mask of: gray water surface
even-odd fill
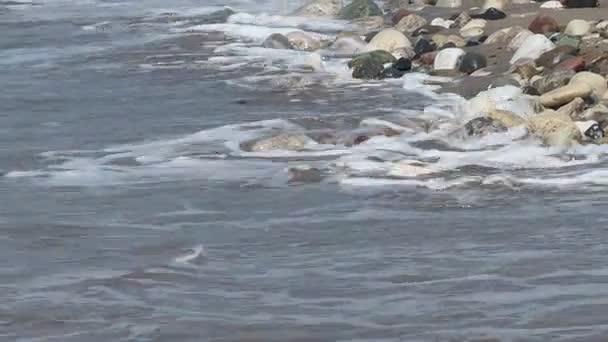
[[[197,8],[197,3],[109,2],[53,3],[5,7],[0,13],[0,170],[0,238],[0,341],[462,341],[489,336],[504,341],[605,341],[608,334],[608,260],[606,234],[608,196],[603,189],[515,189],[471,186],[438,191],[415,187],[370,189],[344,188],[332,183],[286,185],[284,163],[217,159],[216,169],[140,169],[133,160],[118,160],[102,167],[88,163],[111,153],[112,147],[179,138],[219,126],[282,118],[296,121],[320,118],[345,126],[352,117],[374,116],[381,108],[422,108],[429,101],[389,85],[364,91],[313,87],[288,97],[285,91],[236,85],[244,75],[260,74],[255,67],[221,71],[204,64],[186,68],[145,68],[151,59],[205,61],[212,53],[216,35],[174,36],[165,24],[132,25],[147,20],[152,9]],[[183,154],[214,154],[214,148],[185,144]],[[113,22],[110,29],[87,31],[81,27],[105,21]],[[68,158],[79,166],[66,172],[53,171]],[[13,173],[46,170],[38,177],[4,177]]]

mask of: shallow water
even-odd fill
[[[479,141],[460,140],[443,135],[441,130],[390,138],[376,137],[356,147],[311,145],[307,152],[243,152],[241,143],[272,133],[329,130],[350,134],[364,118],[455,118],[458,123],[457,98],[436,94],[414,75],[401,81],[353,83],[340,60],[325,60],[325,72],[302,72],[298,65],[308,63],[310,55],[261,50],[255,46],[268,33],[304,25],[300,19],[260,16],[261,8],[283,13],[295,7],[295,2],[230,2],[241,14],[224,24],[206,24],[206,16],[224,3],[184,1],[145,1],[52,1],[0,5],[0,85],[0,320],[0,340],[35,341],[463,341],[486,336],[508,341],[604,341],[608,331],[608,279],[605,212],[608,205],[606,152],[597,146],[564,151],[547,149],[512,132]],[[394,162],[405,159],[424,161],[435,173],[416,177],[394,177],[386,174]],[[289,184],[287,168],[305,165],[323,170],[321,183]],[[306,22],[306,29],[331,36],[343,22]]]

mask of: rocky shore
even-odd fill
[[[505,0],[464,1],[460,0],[389,0],[381,7],[372,0],[355,0],[345,5],[341,0],[313,0],[296,10],[292,15],[336,18],[350,21],[355,29],[351,32],[340,32],[334,41],[321,41],[298,31],[285,35],[273,34],[263,43],[263,47],[314,51],[335,56],[353,56],[348,64],[353,78],[366,79],[399,78],[410,72],[423,72],[431,75],[451,77],[451,81],[440,91],[457,93],[469,99],[469,114],[474,118],[464,124],[465,134],[477,136],[521,126],[548,145],[563,145],[595,143],[608,143],[604,133],[608,128],[608,97],[606,76],[608,72],[608,19],[608,10],[601,2],[585,0],[572,0],[537,2]],[[509,96],[524,104],[519,111],[507,110],[494,102],[491,88],[517,87]]]

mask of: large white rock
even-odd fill
[[[531,59],[536,59],[545,52],[546,52],[555,48],[555,44],[552,42],[545,36],[541,34],[535,34],[525,39],[519,48],[515,53],[510,61],[511,64],[513,64],[519,60],[524,58]]]
[[[564,34],[572,36],[583,36],[592,31],[592,27],[591,25],[588,21],[579,19],[574,19],[569,22],[564,31]]]
[[[463,49],[457,48],[448,48],[440,51],[437,54],[434,61],[434,70],[451,70],[458,69],[460,61],[462,57],[465,53]]]
[[[343,6],[343,0],[313,0],[299,8],[294,11],[293,15],[301,16],[320,17],[333,17],[337,15]]]
[[[540,7],[541,8],[556,9],[560,9],[564,8],[563,4],[559,1],[555,0],[551,0],[551,1],[544,2]]]
[[[404,34],[397,30],[392,28],[388,28],[380,32],[371,40],[367,46],[367,51],[382,50],[386,51],[391,52],[395,51],[401,48],[410,48],[413,46],[409,40]]]
[[[507,46],[509,50],[514,51],[520,48],[524,41],[534,34],[534,33],[526,29],[523,29],[516,33],[510,41]]]
[[[541,139],[546,144],[552,146],[568,146],[574,143],[582,140],[582,134],[577,126],[568,115],[558,113],[554,111],[549,110],[542,113],[531,117],[528,124],[528,128],[531,133]]]
[[[511,3],[511,1],[509,0],[485,0],[483,4],[482,9],[484,11],[490,8],[495,8],[501,10],[501,11],[508,7]]]
[[[462,6],[462,0],[437,0],[436,4],[435,5],[436,7],[451,8],[457,8]]]

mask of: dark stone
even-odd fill
[[[536,60],[536,64],[543,67],[550,68],[554,67],[560,63],[577,55],[578,51],[575,47],[568,45],[562,45],[544,53]]]
[[[364,79],[383,79],[384,65],[389,63],[394,64],[397,62],[396,58],[386,51],[378,50],[375,51],[364,53],[355,57],[348,64],[349,68],[353,68],[352,76],[353,78]]]
[[[358,145],[370,139],[370,137],[366,135],[358,135],[354,140],[354,145]]]
[[[431,25],[426,25],[424,26],[419,28],[415,30],[412,34],[413,37],[416,37],[422,35],[430,34],[434,34],[439,32],[445,29],[444,27]]]
[[[598,0],[562,0],[562,4],[567,8],[585,8],[598,7]]]
[[[537,89],[532,86],[524,86],[522,89],[522,93],[524,94],[536,96],[540,96],[541,94]]]
[[[420,37],[416,42],[414,46],[414,51],[416,55],[422,55],[422,54],[436,50],[437,47],[436,44],[431,40]]]
[[[503,132],[507,130],[505,126],[499,122],[490,118],[484,117],[480,117],[471,120],[465,124],[465,131],[468,136],[481,136],[486,135],[492,133]]]
[[[338,17],[345,20],[352,20],[358,18],[372,16],[382,16],[383,12],[374,1],[370,0],[354,0],[353,2],[346,6],[339,12]]]
[[[274,33],[269,36],[262,44],[263,48],[278,49],[293,49],[294,47],[289,41],[287,37],[283,35],[278,33]]]
[[[556,32],[560,31],[558,22],[552,17],[548,15],[544,14],[539,14],[533,19],[528,28],[532,32],[536,34],[544,34]]]
[[[411,70],[412,65],[411,60],[405,58],[401,58],[390,67],[386,68],[383,72],[383,78],[400,78],[406,73]]]
[[[486,57],[478,53],[468,52],[462,57],[460,65],[459,70],[464,73],[470,74],[479,69],[483,68],[487,66],[487,62]]]
[[[475,19],[496,20],[500,20],[506,18],[506,14],[503,12],[495,8],[488,8],[484,13],[471,15],[470,17]]]
[[[368,33],[367,33],[364,38],[364,40],[367,44],[368,43],[381,31],[373,31]]]
[[[604,136],[604,132],[600,126],[598,123],[594,124],[585,131],[584,134],[587,137],[593,140],[598,140],[603,138]]]
[[[468,40],[467,39],[465,47],[466,46],[467,47],[477,46],[481,44],[478,40]]]

